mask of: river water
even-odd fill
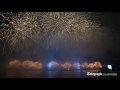
[[[5,71],[0,71],[0,78],[97,78],[94,76],[87,76],[87,72],[98,72],[98,70],[81,70],[67,71],[37,71],[31,70],[33,71],[28,71],[22,70],[24,71],[14,70],[5,70],[7,71],[3,70]]]

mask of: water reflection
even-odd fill
[[[71,71],[21,71],[10,70],[6,71],[0,71],[0,78],[96,78],[94,77],[88,77],[87,74],[88,71],[91,72],[99,72],[97,70],[85,70],[79,71],[81,70]]]

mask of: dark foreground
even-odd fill
[[[12,70],[9,70],[5,71],[0,71],[0,78],[97,78],[94,76],[87,76],[87,72],[98,72],[98,70],[82,70],[68,71],[33,71],[35,70],[31,71],[22,71]]]

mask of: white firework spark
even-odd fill
[[[0,38],[1,40],[5,39],[8,44],[16,50],[26,49],[34,45],[34,42],[40,44],[40,45],[45,43],[48,47],[55,45],[58,43],[62,43],[65,44],[70,41],[70,42],[74,41],[79,42],[80,40],[84,41],[88,39],[89,41],[90,37],[90,36],[94,36],[96,32],[98,32],[100,29],[100,25],[94,22],[89,19],[89,13],[83,12],[18,12],[12,13],[14,12],[10,12],[8,13],[0,13],[1,23],[0,26]]]
[[[5,39],[10,45],[11,46],[14,48],[21,49],[21,48],[24,49],[22,48],[26,49],[28,46],[33,44],[32,40],[33,41],[36,42],[38,37],[40,37],[40,34],[41,30],[37,21],[38,15],[40,13],[28,12],[20,12],[16,14],[18,15],[13,15],[16,13],[12,13],[13,12],[9,13],[6,13],[5,15],[1,13],[2,14],[0,14],[3,19],[2,21],[4,21],[0,26],[1,28],[2,26],[0,37],[0,39]],[[5,16],[6,15],[8,16]]]
[[[53,45],[58,42],[61,41],[65,42],[64,43],[69,40],[73,41],[71,40],[77,41],[87,39],[88,35],[92,33],[97,32],[100,28],[99,24],[96,23],[90,20],[89,19],[89,13],[83,12],[47,12],[42,15],[42,19],[39,21],[43,24],[42,25],[44,32],[44,36],[48,35],[47,36],[47,41],[48,45]]]

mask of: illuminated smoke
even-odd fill
[[[12,60],[14,61],[10,61],[9,64],[11,67],[19,67],[21,64],[22,63],[18,60]]]
[[[94,64],[94,66],[98,68],[102,66],[100,62],[98,61],[97,60]]]
[[[28,60],[26,61],[25,61],[20,65],[24,68],[30,68],[41,69],[42,68],[42,64],[37,62],[33,62],[33,61]]]
[[[48,65],[49,68],[55,68],[59,66],[60,64],[58,62],[52,61],[53,62],[49,62]]]
[[[92,63],[91,62],[88,66],[88,68],[95,68],[94,64]]]
[[[72,66],[72,64],[68,62],[67,62],[63,64],[61,64],[61,67],[66,70],[69,70]]]
[[[60,69],[60,68],[65,70],[76,69],[81,69],[79,68],[88,69],[99,69],[101,67],[101,63],[97,61],[92,63],[89,63],[85,62],[81,64],[77,62],[76,62],[72,64],[69,62],[68,62],[61,64],[55,61],[51,61],[53,62],[49,62],[48,65],[48,69]],[[10,67],[15,68],[21,67],[25,69],[42,69],[43,66],[42,63],[38,62],[34,62],[29,60],[23,61],[21,64],[20,60],[14,60],[9,62]]]
[[[10,67],[17,68],[17,67],[21,67],[27,69],[31,69],[29,68],[33,69],[31,68],[36,69],[41,69],[42,68],[42,64],[38,62],[34,62],[29,60],[27,60],[21,63],[20,62],[19,60],[14,60],[9,62]]]
[[[82,63],[81,67],[84,68],[88,68],[88,64],[89,65],[87,62],[83,62],[85,63]]]
[[[101,67],[101,63],[97,61],[93,63],[89,63],[85,62],[81,64],[81,67],[85,69],[86,68],[87,70],[87,68],[91,69],[100,68]]]
[[[73,66],[73,68],[78,69],[80,69],[80,64],[78,63],[74,63]]]

